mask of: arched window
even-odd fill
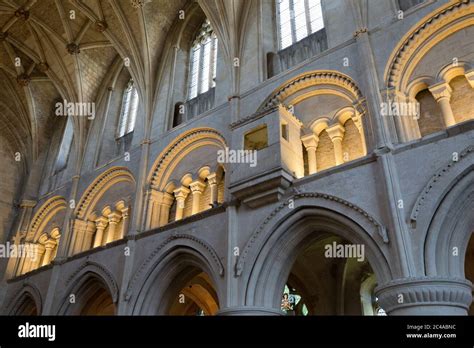
[[[117,133],[117,138],[120,138],[132,132],[133,132],[135,124],[138,109],[139,99],[138,92],[135,85],[133,80],[130,80],[124,92],[122,102],[120,117],[118,124]]]
[[[207,92],[216,85],[215,81],[216,75],[217,45],[217,38],[210,24],[209,20],[206,20],[199,31],[191,49],[190,70],[188,99],[192,99],[203,93]]]
[[[312,34],[324,28],[321,4],[321,0],[277,0],[277,6],[279,29],[279,37],[280,49],[286,48]]]
[[[68,159],[71,148],[73,137],[73,129],[72,118],[68,117],[63,135],[60,146],[58,154],[56,159],[54,172],[57,173],[65,169],[67,164]]]

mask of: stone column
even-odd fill
[[[51,263],[52,259],[51,261],[53,251],[57,244],[55,240],[50,239],[44,244],[45,251],[41,265],[41,266],[45,266]]]
[[[117,236],[117,240],[119,240],[123,238],[127,233],[128,232],[129,220],[129,215],[130,209],[131,208],[127,207],[121,210],[121,212],[122,220],[123,218],[122,224],[122,228],[119,232]]]
[[[120,221],[121,217],[121,215],[116,212],[112,212],[112,213],[108,215],[108,219],[109,227],[106,238],[105,244],[112,243],[115,239],[116,241],[117,226]]]
[[[344,163],[342,147],[342,142],[344,135],[345,131],[344,127],[339,124],[336,124],[326,129],[326,131],[331,139],[333,143],[334,147],[334,153],[335,157],[336,165],[339,165]]]
[[[161,205],[159,221],[159,226],[163,226],[169,223],[169,217],[170,209],[174,201],[174,196],[164,191],[163,195]]]
[[[218,193],[217,180],[217,176],[216,172],[211,174],[207,176],[207,181],[210,188],[211,195],[210,196],[210,200],[209,204],[213,207],[217,205],[218,201]]]
[[[375,291],[379,301],[380,306],[390,315],[467,315],[468,309],[472,302],[472,285],[470,281],[461,279],[453,279],[437,277],[421,277],[417,278],[407,278],[395,280],[377,287]]]
[[[92,221],[88,220],[86,224],[83,243],[81,247],[80,251],[84,251],[89,249],[92,247],[92,243],[94,232],[95,234],[96,227],[95,223]]]
[[[195,181],[190,184],[190,188],[192,193],[192,215],[196,214],[200,212],[200,205],[202,193],[204,192],[206,185],[200,181]]]
[[[101,216],[96,221],[96,232],[94,241],[93,248],[95,248],[102,245],[103,243],[103,237],[104,231],[107,226],[109,220],[105,217]]]
[[[317,172],[317,165],[316,152],[319,141],[319,137],[314,134],[308,134],[310,135],[302,136],[301,140],[307,151],[308,157],[308,167],[309,175],[313,174]]]
[[[175,221],[181,220],[183,217],[184,213],[185,201],[190,191],[189,189],[183,186],[181,186],[181,187],[173,191],[177,202],[176,209]]]
[[[448,83],[439,83],[428,88],[439,105],[441,109],[442,115],[444,122],[446,128],[450,127],[456,124],[454,116],[450,103],[450,101],[452,90]]]

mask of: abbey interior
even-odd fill
[[[10,315],[473,315],[474,241],[474,0],[1,0],[0,5],[0,314]]]

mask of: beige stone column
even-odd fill
[[[210,198],[209,205],[213,207],[215,203],[216,205],[218,201],[218,193],[217,180],[217,176],[216,172],[211,174],[207,176],[207,181],[210,188]]]
[[[452,90],[448,83],[439,83],[428,88],[439,105],[440,106],[442,115],[444,122],[446,128],[455,125],[456,123],[452,109],[450,103],[450,101]]]
[[[344,163],[342,147],[342,142],[344,135],[345,131],[344,127],[339,124],[336,124],[326,129],[326,131],[331,139],[333,143],[334,147],[334,153],[335,157],[336,165],[339,165]]]
[[[159,226],[160,217],[161,213],[161,202],[163,198],[163,192],[158,191],[152,188],[149,192],[149,205],[147,213],[147,220],[149,221],[146,228],[151,229]]]
[[[159,226],[163,226],[169,223],[169,217],[170,209],[174,201],[174,196],[169,193],[165,192],[163,194],[161,205],[159,221]]]
[[[204,192],[206,186],[203,182],[199,181],[195,181],[190,184],[190,188],[192,193],[192,215],[196,214],[200,212],[200,205],[202,193]]]
[[[301,140],[303,144],[304,145],[308,155],[308,169],[309,175],[313,174],[317,172],[317,165],[316,152],[319,141],[319,137],[314,134],[308,134],[310,135],[302,136]]]
[[[175,220],[177,221],[182,219],[184,214],[185,202],[186,199],[190,191],[189,189],[183,186],[181,186],[181,187],[173,191],[176,199],[177,204],[176,205],[176,209]]]
[[[109,230],[108,228],[105,244],[112,243],[115,239],[116,241],[117,226],[120,221],[121,217],[121,215],[116,212],[112,212],[112,213],[108,215]]]
[[[104,231],[107,226],[109,220],[105,217],[101,216],[96,221],[96,232],[94,241],[93,248],[95,248],[102,245],[103,243],[103,239]]]
[[[42,261],[41,266],[45,266],[51,263],[52,255],[53,251],[57,244],[58,243],[54,240],[50,239],[44,244],[45,252]]]
[[[117,240],[119,240],[123,238],[126,234],[128,231],[129,221],[129,217],[130,209],[131,208],[127,207],[121,210],[122,222],[122,228],[119,232],[117,236]]]
[[[92,246],[93,237],[96,229],[96,226],[94,222],[89,220],[86,225],[84,239],[80,251],[84,251],[90,249]]]

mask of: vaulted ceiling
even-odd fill
[[[65,99],[71,102],[98,102],[109,72],[114,64],[121,64],[127,57],[130,63],[128,70],[138,85],[144,100],[149,101],[145,112],[150,115],[164,62],[170,34],[178,20],[179,12],[196,6],[192,0],[0,0],[0,136],[6,139],[12,153],[19,152],[26,156],[25,171],[36,160],[40,152],[47,144],[51,132],[58,123],[53,115],[54,105],[57,101]],[[253,0],[199,0],[199,5],[209,18],[221,40],[227,58],[239,56],[246,15]],[[75,149],[83,149],[90,121],[85,118],[74,118]]]

